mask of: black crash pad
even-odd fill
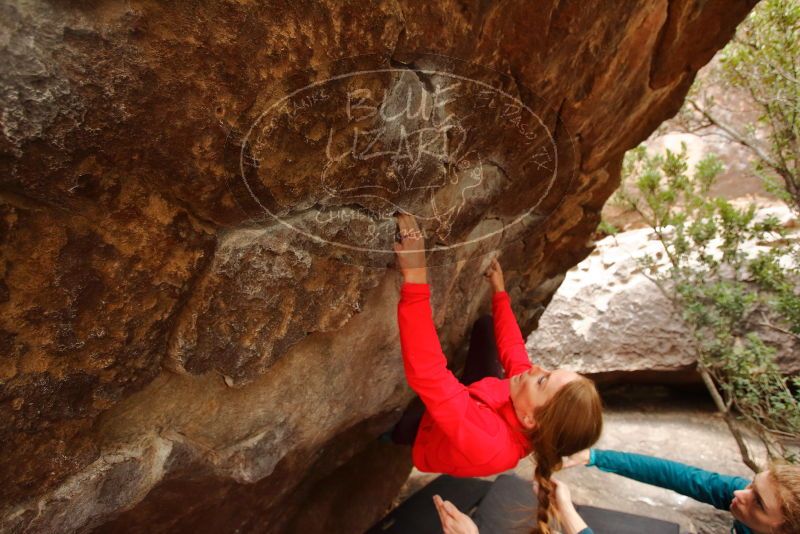
[[[596,534],[639,534],[643,533],[654,534],[679,534],[679,524],[642,516],[583,505],[579,505],[575,507],[584,520]]]
[[[494,482],[480,479],[454,477],[442,475],[415,493],[367,531],[367,534],[440,534],[442,530],[432,497],[436,494],[454,503],[459,509],[472,516],[479,528],[481,534],[527,534],[533,524],[536,508],[536,499],[532,492],[530,482],[513,475],[500,475]],[[578,506],[577,510],[596,534],[679,534],[679,528],[677,524],[641,516],[589,506]]]
[[[512,534],[529,532],[535,518],[536,506],[536,499],[533,494],[530,482],[513,475],[500,475],[485,496],[473,516],[481,534]],[[656,519],[589,506],[576,506],[577,510],[595,534],[679,534],[679,525]]]
[[[458,478],[445,475],[441,475],[412,495],[366,532],[369,534],[438,534],[442,532],[440,520],[433,501],[433,496],[438,494],[445,500],[449,500],[461,510],[468,513],[474,509],[492,485],[492,481],[473,478]]]

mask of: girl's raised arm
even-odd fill
[[[510,304],[510,298],[505,289],[503,272],[498,260],[494,257],[484,274],[492,287],[493,292],[492,301],[492,311],[494,326],[495,339],[498,351],[498,356],[507,378],[527,370],[532,366],[525,348],[525,343]]]

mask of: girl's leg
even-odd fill
[[[391,442],[395,444],[412,446],[416,437],[421,420],[425,410],[425,407],[419,397],[415,397],[405,411],[398,422],[391,431],[390,436]]]
[[[463,373],[460,380],[463,384],[468,385],[486,377],[504,378],[504,371],[499,361],[494,334],[493,319],[491,315],[483,315],[475,321],[472,329],[469,348]]]

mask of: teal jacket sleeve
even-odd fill
[[[719,509],[728,510],[732,500],[734,491],[745,488],[750,482],[744,478],[719,474],[684,464],[651,456],[607,450],[591,449],[588,466],[594,466],[604,471],[613,473],[645,483],[672,490],[701,502],[709,504]]]

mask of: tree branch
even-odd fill
[[[741,431],[735,423],[733,416],[716,387],[710,375],[703,365],[698,362],[698,371],[718,410],[722,415],[730,431],[738,446],[742,460],[755,474],[761,471],[760,467],[752,458],[743,437]]]
[[[687,99],[687,102],[699,113],[714,125],[728,134],[732,140],[744,146],[752,151],[763,161],[772,168],[777,170],[778,166],[763,150],[752,142],[741,135],[732,128],[711,115],[703,109],[692,99]]]
[[[755,324],[769,328],[787,335],[796,339],[800,341],[800,335],[796,334],[792,332],[771,324],[771,323],[758,322]]]

